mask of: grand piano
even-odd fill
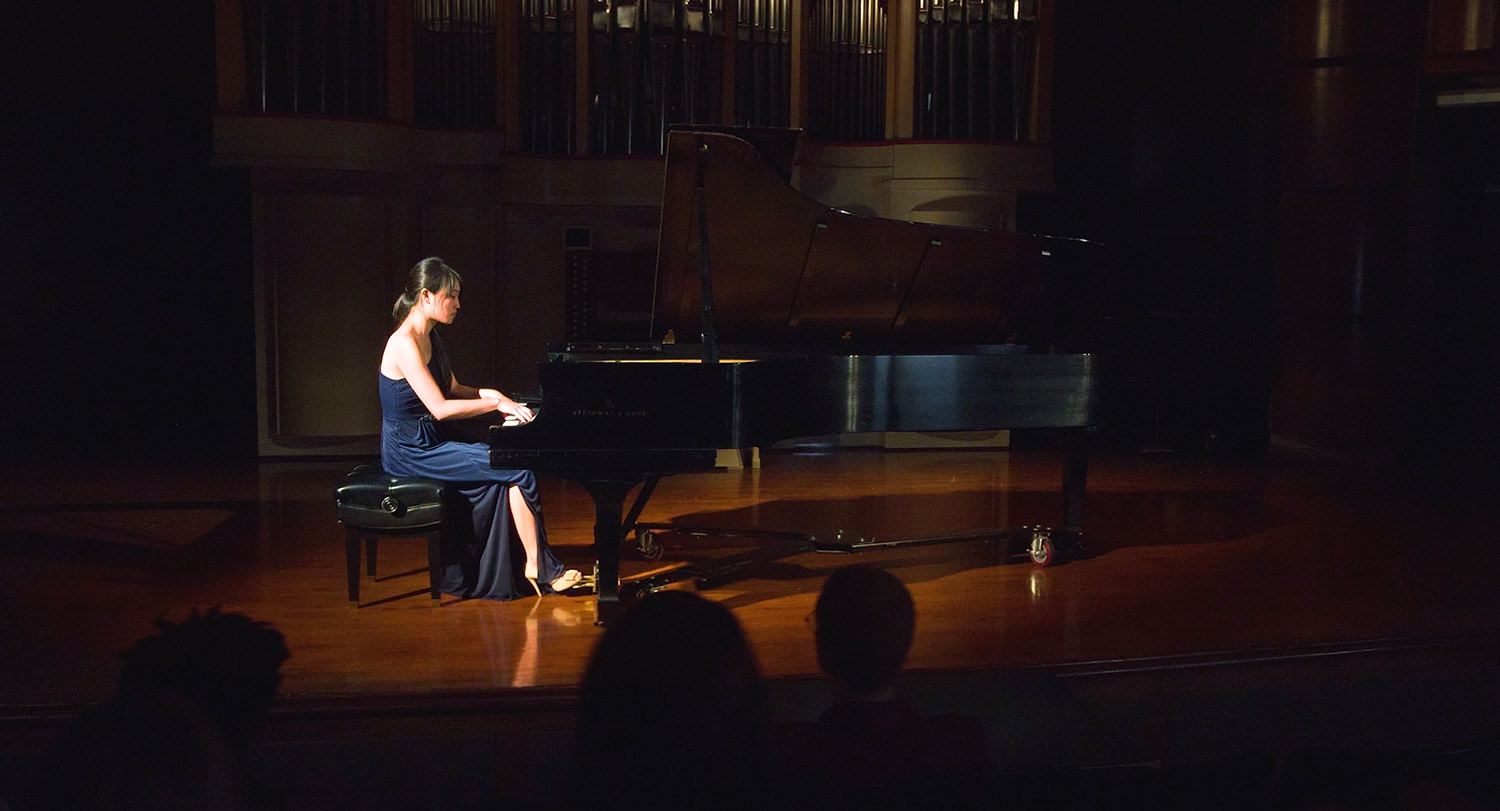
[[[651,339],[640,343],[554,346],[538,370],[542,401],[534,422],[489,428],[490,460],[495,468],[526,468],[567,478],[587,488],[595,505],[596,592],[601,623],[621,600],[620,554],[657,482],[667,475],[713,468],[720,450],[770,446],[782,440],[854,432],[1043,429],[1062,438],[1064,513],[1057,528],[1031,527],[1019,536],[1020,554],[1043,566],[1079,554],[1089,432],[1101,422],[1104,377],[1098,356],[1067,346],[1082,269],[1097,259],[1098,246],[1078,240],[869,218],[826,207],[791,188],[786,137],[756,138],[719,130],[677,130],[669,134]],[[807,538],[782,550],[859,550],[862,540]],[[626,499],[637,486],[641,488],[627,511]]]

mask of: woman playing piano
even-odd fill
[[[523,423],[533,419],[531,410],[496,390],[459,384],[451,369],[436,325],[453,323],[460,308],[461,278],[439,258],[433,257],[417,262],[393,311],[398,326],[387,341],[380,366],[379,387],[383,415],[382,460],[386,473],[398,476],[417,476],[446,482],[464,499],[451,498],[444,532],[445,592],[465,597],[507,600],[533,593],[560,592],[578,585],[582,578],[578,570],[565,569],[547,545],[535,477],[530,471],[490,469],[486,445],[444,440],[439,435],[437,420],[472,417],[497,411]],[[517,539],[526,557],[520,574],[531,586],[519,588],[512,546]]]

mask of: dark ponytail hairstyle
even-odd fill
[[[398,323],[404,321],[411,308],[417,301],[422,290],[427,290],[435,295],[462,283],[459,274],[439,257],[428,257],[418,262],[412,269],[402,295],[397,299],[393,308],[393,316]]]

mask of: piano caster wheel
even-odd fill
[[[656,542],[655,535],[651,530],[637,530],[636,535],[636,541],[637,553],[642,560],[651,561],[660,560],[664,554],[664,549],[662,545]]]
[[[1051,530],[1038,527],[1033,529],[1031,540],[1028,550],[1028,554],[1033,563],[1038,567],[1046,567],[1059,561],[1058,554],[1051,537]]]

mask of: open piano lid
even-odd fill
[[[695,342],[702,331],[698,185],[702,177],[708,236],[715,330],[721,344],[843,348],[1003,344],[1030,341],[1048,294],[1049,265],[1076,240],[867,217],[827,207],[791,188],[781,167],[752,142],[724,129],[679,129],[669,133],[651,336],[658,341],[672,331],[679,343]],[[783,161],[794,153],[795,131],[759,131],[752,137]]]

